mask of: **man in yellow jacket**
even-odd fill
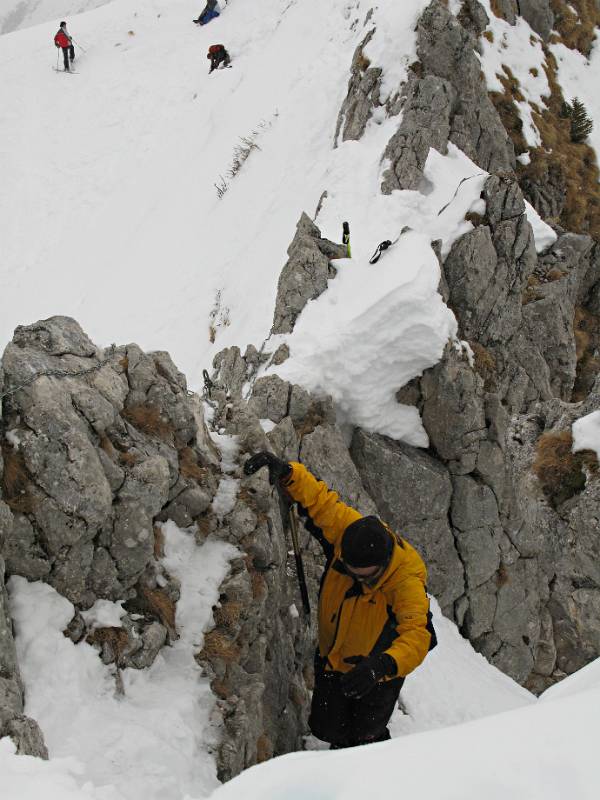
[[[388,724],[405,677],[421,663],[435,642],[426,588],[426,568],[418,553],[404,540],[398,537],[376,517],[363,515],[342,502],[337,495],[299,463],[288,463],[267,452],[261,452],[251,457],[244,466],[245,474],[252,474],[262,467],[268,467],[271,483],[278,481],[306,513],[311,523],[307,526],[323,545],[327,559],[319,597],[319,644],[315,659],[315,681],[309,725],[315,736],[330,743],[334,749],[390,739]]]

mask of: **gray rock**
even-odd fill
[[[575,340],[573,334],[575,307],[560,287],[549,283],[547,295],[539,300],[526,304],[523,309],[523,321],[528,338],[537,348],[548,367],[550,390],[553,396],[566,400],[570,400],[576,376],[577,361]]]
[[[518,4],[518,0],[496,0],[494,6],[494,13],[498,15],[512,26],[516,25],[516,19],[519,12]]]
[[[458,16],[458,19],[462,26],[476,37],[479,37],[487,27],[489,23],[489,18],[483,6],[476,0],[463,0],[462,6]]]
[[[336,257],[342,258],[346,256],[346,248],[322,238],[316,225],[303,213],[297,225],[296,235],[287,251],[289,258],[279,277],[273,325],[270,331],[274,334],[291,332],[297,318],[308,301],[317,297],[327,288],[328,280],[335,275],[335,270],[329,260]]]
[[[338,430],[328,425],[320,425],[311,433],[304,436],[301,442],[300,459],[313,474],[327,483],[330,488],[338,493],[343,501],[351,505],[364,515],[378,515],[377,507],[363,486],[359,473],[350,456],[344,440]]]
[[[423,424],[434,448],[443,460],[450,463],[451,472],[467,473],[473,470],[476,465],[481,441],[486,438],[486,430],[483,395],[483,382],[476,372],[470,367],[466,358],[457,352],[453,346],[447,346],[442,361],[422,376],[421,385],[424,402],[422,416]]]
[[[20,514],[15,514],[13,523],[7,534],[4,547],[4,554],[8,573],[22,576],[31,581],[43,579],[48,576],[51,568],[46,553],[39,544],[33,527],[27,516]],[[0,514],[2,508],[5,504],[0,504]]]
[[[363,51],[375,32],[372,28],[355,51],[352,62],[347,94],[339,112],[333,145],[337,146],[341,132],[343,141],[360,139],[372,114],[374,108],[380,105],[380,89],[382,69],[378,67],[371,67]]]
[[[458,317],[463,337],[486,345],[509,340],[517,331],[521,322],[522,295],[537,261],[532,230],[524,214],[516,217],[509,217],[516,209],[514,192],[502,192],[500,199],[508,201],[508,206],[499,207],[492,200],[494,188],[498,183],[493,175],[486,183],[486,199],[495,221],[494,226],[481,225],[458,240],[447,257],[444,268],[450,291],[450,304]]]
[[[88,358],[96,355],[97,349],[74,319],[64,316],[56,316],[27,326],[18,326],[14,332],[13,343],[20,348],[32,348],[53,356],[73,355]]]
[[[489,581],[481,585],[468,589],[468,607],[464,619],[464,631],[472,642],[479,640],[485,634],[491,633],[493,626],[497,602],[497,589],[494,581]]]
[[[8,598],[4,583],[4,561],[0,553],[0,737],[3,733],[5,725],[23,711],[23,689],[17,659],[8,604]]]
[[[456,92],[456,102],[452,113],[450,139],[473,160],[488,172],[513,169],[515,165],[514,148],[488,95],[486,86],[475,51],[476,42],[472,34],[467,31],[442,3],[435,0],[425,9],[417,24],[417,53],[425,75],[432,75],[450,82]]]
[[[166,642],[168,633],[166,627],[155,621],[144,629],[142,636],[142,648],[130,658],[131,665],[139,669],[150,667],[154,662],[160,650]]]
[[[153,555],[154,539],[152,517],[139,504],[138,500],[126,500],[117,503],[115,509],[115,519],[109,551],[116,563],[120,581],[126,586],[131,586],[141,574]]]
[[[531,27],[544,41],[548,41],[554,25],[554,15],[549,0],[518,0],[518,7],[520,15],[528,22]]]
[[[288,413],[290,399],[291,385],[276,375],[270,375],[258,379],[254,385],[249,403],[249,409],[260,419],[269,419],[278,424]]]
[[[429,575],[428,587],[439,601],[444,611],[451,615],[453,604],[464,592],[463,568],[456,551],[453,537],[447,521],[452,488],[448,472],[440,463],[420,450],[378,435],[356,430],[352,441],[351,454],[366,488],[373,498],[382,517],[390,526],[417,548],[425,560]]]
[[[453,106],[456,100],[456,92],[448,81],[436,76],[431,75],[422,79],[414,78],[410,79],[405,90],[405,100],[401,125],[388,144],[384,153],[384,158],[389,159],[390,166],[383,175],[381,190],[386,195],[397,189],[419,190],[423,181],[423,171],[431,146],[444,155],[447,151],[447,144],[450,132],[450,120]]]
[[[23,714],[19,714],[9,721],[5,726],[4,731],[0,731],[11,738],[15,744],[17,754],[26,755],[48,760],[48,751],[45,743],[43,734],[37,722]]]

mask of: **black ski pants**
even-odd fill
[[[75,57],[74,45],[70,45],[69,47],[62,47],[63,56],[64,62],[64,68],[69,70],[69,56],[72,61]]]
[[[315,680],[309,724],[311,731],[317,738],[330,743],[333,749],[348,747],[390,739],[390,734],[387,725],[397,702],[404,678],[398,678],[378,684],[365,696],[360,699],[347,698],[342,692],[340,681],[342,673],[325,671],[323,661],[317,653],[315,660]]]

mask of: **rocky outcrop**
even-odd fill
[[[330,263],[331,259],[344,258],[347,254],[346,247],[322,238],[316,225],[303,213],[297,225],[296,235],[287,251],[289,258],[282,271],[278,283],[273,325],[271,330],[273,334],[291,332],[297,318],[308,301],[317,297],[326,289],[328,280],[335,275],[335,269]]]
[[[357,140],[361,138],[374,109],[380,105],[380,88],[382,69],[371,65],[364,52],[365,48],[376,31],[372,28],[355,51],[351,66],[351,76],[349,80],[347,95],[339,112],[334,139],[334,146],[338,145],[341,132],[342,141],[351,140]]]
[[[311,665],[315,643],[317,594],[324,558],[320,547],[300,524],[301,547],[312,607],[312,626],[304,618],[298,592],[295,564],[283,525],[279,499],[263,473],[243,479],[234,509],[219,523],[218,533],[243,551],[243,557],[233,562],[231,575],[221,586],[220,606],[215,609],[216,628],[206,636],[205,647],[198,657],[211,677],[211,686],[219,698],[218,706],[224,733],[219,752],[219,775],[225,779],[258,761],[302,747],[302,737],[306,732],[312,678]],[[299,460],[336,490],[342,498],[366,514],[378,511],[349,455],[344,438],[336,426],[331,399],[313,397],[303,389],[271,375],[255,380],[249,400],[242,399],[241,387],[232,393],[231,387],[239,384],[236,373],[252,374],[251,364],[237,352],[224,351],[216,357],[211,396],[215,426],[235,436],[240,450],[240,464],[251,453],[267,448],[290,460]]]
[[[45,580],[74,604],[77,613],[65,633],[76,642],[84,638],[98,648],[102,660],[120,667],[144,668],[152,663],[162,646],[178,636],[173,620],[180,587],[161,564],[161,537],[158,523],[170,518],[184,528],[198,523],[209,508],[218,484],[219,459],[205,428],[198,400],[188,395],[185,379],[165,352],[146,354],[133,344],[100,352],[72,318],[56,317],[17,329],[2,358],[5,397],[2,412],[2,449],[4,468],[2,485],[3,555],[8,575],[20,575],[30,580]],[[127,612],[120,628],[87,629],[80,611],[91,607],[99,599],[124,601]],[[18,729],[31,740],[26,724]]]
[[[47,759],[48,755],[42,732],[36,722],[23,714],[24,704],[24,690],[20,674],[9,609],[7,592],[5,586],[5,562],[3,556],[6,541],[12,533],[13,519],[9,507],[0,500],[0,737],[9,736],[15,743],[18,753],[36,756]],[[2,369],[0,370],[0,395],[3,391]],[[0,478],[3,478],[3,460],[0,456]]]
[[[548,41],[554,25],[554,13],[551,6],[550,0],[518,0],[517,4],[519,14],[528,22],[531,27],[544,41]]]
[[[514,149],[498,115],[488,96],[487,89],[475,51],[477,45],[474,33],[485,27],[487,17],[483,8],[474,0],[466,6],[461,18],[466,27],[441,3],[434,0],[421,15],[417,25],[417,49],[419,65],[402,91],[403,105],[402,121],[397,132],[390,141],[384,155],[391,164],[384,174],[382,190],[385,195],[396,189],[418,189],[423,177],[422,173],[430,146],[445,154],[448,140],[452,142],[483,168],[489,171],[513,169],[515,165]]]

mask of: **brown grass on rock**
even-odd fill
[[[123,657],[128,648],[129,640],[127,632],[124,628],[114,627],[105,627],[95,629],[86,637],[86,641],[90,644],[97,645],[103,649],[108,649],[113,659],[118,666],[122,663]]]
[[[240,647],[234,641],[224,634],[216,630],[213,630],[205,634],[203,648],[195,657],[201,661],[219,659],[226,663],[234,663],[238,661],[240,656]]]
[[[560,36],[559,40],[569,48],[578,50],[586,57],[590,55],[596,32],[596,27],[600,26],[600,8],[595,0],[551,0],[550,4],[555,16],[554,28]]]
[[[585,450],[572,453],[573,438],[570,430],[565,431],[552,431],[542,434],[537,442],[535,459],[533,465],[533,470],[541,484],[543,491],[555,509],[567,500],[583,490],[586,482],[586,476],[583,469],[584,465],[594,474],[598,471],[598,461],[594,451]]]
[[[497,374],[497,366],[495,357],[489,350],[476,341],[468,342],[473,352],[475,369],[480,376],[484,381],[484,386],[487,392],[494,386]]]
[[[196,455],[191,447],[185,446],[178,451],[179,461],[179,471],[183,476],[194,480],[199,483],[205,479],[207,474],[207,469],[199,464]]]
[[[161,416],[159,409],[152,405],[148,404],[136,404],[123,409],[122,416],[135,427],[147,435],[156,437],[163,440],[169,439],[173,430],[172,424]]]
[[[160,588],[151,589],[147,587],[142,587],[142,596],[149,612],[158,618],[161,623],[167,628],[170,634],[176,638],[176,607],[175,602]]]
[[[574,323],[574,333],[576,346],[577,372],[572,398],[573,403],[585,399],[591,389],[596,377],[600,372],[600,359],[598,355],[600,351],[600,317],[591,313],[588,309],[578,305],[575,310]]]
[[[2,454],[4,465],[2,480],[2,498],[13,511],[25,514],[33,512],[35,505],[34,500],[30,493],[30,477],[21,451],[5,442],[2,446]]]
[[[215,608],[213,613],[216,626],[223,628],[228,631],[236,631],[243,611],[243,604],[236,601],[224,602],[220,607]]]
[[[546,60],[545,68],[552,94],[546,99],[547,109],[542,111],[533,109],[532,116],[542,138],[542,147],[532,150],[530,164],[518,166],[517,171],[520,180],[524,178],[538,183],[545,175],[555,173],[555,182],[564,184],[566,190],[564,207],[558,221],[565,229],[578,233],[587,233],[598,239],[600,235],[600,174],[594,150],[586,142],[576,143],[571,141],[571,123],[569,118],[561,115],[564,99],[557,77],[557,65],[554,56],[548,49],[544,48]]]

